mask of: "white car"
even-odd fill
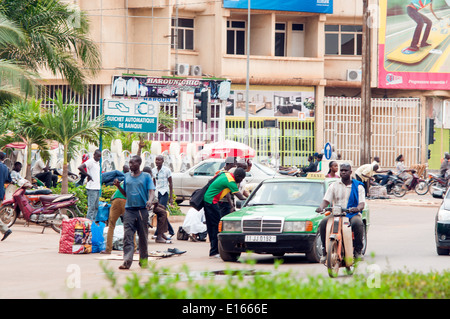
[[[173,189],[174,193],[177,197],[176,201],[179,203],[190,198],[191,194],[197,189],[201,188],[207,184],[210,179],[214,176],[216,172],[224,167],[225,163],[225,159],[208,159],[199,163],[183,173],[172,173]],[[272,169],[259,163],[252,162],[252,167],[245,179],[247,184],[258,184],[265,179],[277,177],[283,177],[286,175],[281,175]]]

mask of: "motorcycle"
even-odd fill
[[[428,188],[431,194],[435,189],[440,190],[444,193],[446,192],[448,186],[448,182],[446,178],[438,176],[438,175],[430,173],[429,175],[428,184]]]
[[[4,224],[10,227],[16,222],[17,218],[22,218],[29,223],[34,223],[43,226],[42,234],[47,226],[60,234],[62,221],[66,219],[83,216],[76,205],[79,199],[72,194],[64,195],[41,195],[39,199],[42,206],[33,206],[31,200],[25,195],[26,189],[22,187],[16,190],[12,196],[12,198],[4,201],[0,207],[0,218]]]
[[[302,170],[297,168],[298,167],[279,167],[278,172],[280,174],[290,176],[300,177],[302,173]]]
[[[345,267],[345,271],[347,275],[351,275],[354,273],[355,265],[355,260],[353,254],[353,235],[350,223],[350,221],[346,215],[349,211],[348,209],[344,209],[338,206],[330,208],[326,208],[322,213],[326,215],[326,216],[332,214],[333,217],[328,219],[326,230],[326,241],[325,246],[327,253],[327,257],[326,264],[329,276],[332,278],[338,277],[339,269]]]
[[[403,181],[395,175],[394,175],[392,171],[389,170],[387,174],[389,176],[385,185],[381,185],[381,181],[383,180],[383,175],[377,174],[373,176],[374,178],[374,182],[379,185],[381,186],[385,186],[386,188],[387,194],[391,195],[394,194],[394,189],[396,191],[395,192],[399,192],[403,184]]]
[[[405,187],[407,188],[401,187],[396,187],[393,192],[394,196],[401,197],[405,195],[407,191],[414,189],[417,194],[420,195],[424,195],[428,192],[429,188],[428,183],[423,179],[419,178],[418,174],[417,176],[415,169],[411,171],[413,177],[412,181],[409,186]],[[404,186],[404,182],[403,180],[403,184]]]

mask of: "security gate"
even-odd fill
[[[249,146],[255,149],[257,153],[256,160],[262,162],[268,162],[273,165],[292,166],[302,166],[307,165],[307,158],[315,152],[315,122],[310,120],[300,121],[298,119],[278,118],[278,127],[264,127],[264,118],[251,118],[249,121],[249,127],[248,140]],[[245,131],[245,119],[226,119],[226,127],[225,138],[244,143],[247,137]]]
[[[406,166],[420,163],[420,153],[421,149],[420,138],[421,134],[420,115],[420,100],[416,98],[398,99],[389,99],[373,98],[371,102],[371,158],[379,155],[382,167],[394,167],[396,157],[401,154],[404,156]],[[366,163],[360,163],[360,138],[361,98],[333,97],[324,97],[324,141],[333,144],[337,153],[342,154],[342,159],[352,161],[355,167]]]

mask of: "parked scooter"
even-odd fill
[[[42,234],[46,227],[50,227],[55,231],[59,233],[61,230],[62,221],[69,218],[78,217],[82,217],[81,213],[76,205],[79,199],[72,194],[64,195],[44,195],[40,196],[40,201],[43,207],[33,207],[31,202],[25,194],[26,189],[22,187],[15,191],[11,199],[5,200],[0,207],[0,218],[9,228],[16,222],[17,218],[24,218],[28,223],[32,222],[43,226]]]
[[[444,193],[446,192],[448,185],[448,181],[446,178],[438,176],[438,175],[430,173],[429,175],[428,184],[428,188],[430,192],[431,193],[436,190],[442,191]]]
[[[325,247],[327,252],[327,259],[326,264],[329,276],[333,278],[337,277],[340,268],[345,267],[346,275],[352,275],[354,271],[355,261],[353,254],[353,235],[349,219],[345,216],[350,210],[335,206],[337,207],[327,208],[322,212],[326,215],[332,214],[334,216],[328,219],[326,230],[327,230]]]
[[[279,167],[278,172],[280,174],[290,176],[300,177],[302,173],[302,170],[297,168],[298,167]]]
[[[375,183],[386,187],[387,194],[392,195],[394,192],[394,188],[396,192],[400,191],[401,188],[403,184],[403,181],[395,175],[393,173],[390,169],[387,174],[388,175],[387,182],[383,185],[381,185],[382,179],[383,181],[383,175],[379,174],[374,175],[374,179]]]

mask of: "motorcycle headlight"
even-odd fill
[[[450,211],[448,210],[440,209],[438,213],[438,220],[441,221],[450,221]]]
[[[312,231],[312,222],[308,221],[285,221],[283,229],[284,232],[299,232]]]
[[[223,220],[222,223],[222,231],[225,232],[241,232],[241,221],[239,220],[235,221],[229,220]]]

